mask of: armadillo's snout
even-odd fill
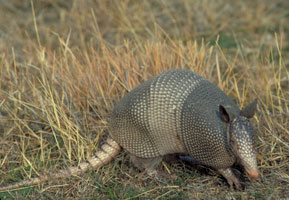
[[[248,175],[251,179],[258,179],[259,178],[259,174],[258,170],[246,170],[246,171]]]
[[[235,119],[234,119],[230,127],[231,133],[232,138],[231,138],[233,151],[238,159],[240,163],[244,168],[248,175],[251,179],[258,179],[259,177],[259,173],[257,163],[255,147],[254,143],[254,132],[252,127],[250,123],[246,117],[242,116],[239,116]]]
[[[250,155],[246,154],[248,155],[244,157],[241,161],[242,165],[243,165],[245,170],[250,178],[253,179],[258,179],[259,177],[259,171],[257,166],[257,162],[255,154],[250,154],[252,155],[248,154]]]
[[[245,157],[241,160],[241,164],[242,164],[249,177],[252,179],[258,179],[259,177],[259,172],[258,170],[256,158],[254,154],[253,155],[251,154],[252,155],[248,154],[251,156]]]

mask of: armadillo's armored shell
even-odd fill
[[[185,146],[192,157],[204,164],[217,168],[225,168],[231,166],[235,161],[235,157],[230,149],[228,136],[229,123],[225,122],[221,116],[219,110],[219,105],[223,106],[233,115],[237,116],[240,111],[236,104],[222,91],[218,87],[206,80],[201,83],[202,84],[195,88],[186,99],[183,105],[181,119],[181,136]]]
[[[200,76],[187,70],[177,69],[173,69],[162,73],[152,79],[145,82],[134,89],[119,101],[111,114],[110,131],[111,136],[125,149],[136,156],[144,158],[150,158],[172,153],[188,152],[199,161],[214,167],[219,167],[224,165],[223,159],[229,159],[230,165],[234,162],[227,145],[226,125],[219,115],[218,108],[220,104],[228,108],[237,115],[240,112],[239,109],[229,97],[216,86]]]

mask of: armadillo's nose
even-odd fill
[[[253,179],[258,179],[259,175],[259,172],[256,170],[247,170],[248,176]]]

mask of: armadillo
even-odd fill
[[[200,163],[214,168],[225,177],[231,187],[241,188],[241,184],[232,171],[232,165],[237,162],[242,165],[250,178],[257,179],[259,175],[257,164],[253,128],[249,121],[255,113],[257,101],[254,101],[241,110],[223,91],[214,84],[196,73],[183,69],[171,69],[160,74],[136,87],[122,98],[115,106],[110,115],[109,126],[110,137],[95,155],[76,167],[72,167],[53,173],[26,180],[6,186],[0,187],[0,191],[13,189],[18,187],[42,183],[47,180],[81,174],[91,168],[98,168],[111,161],[119,152],[121,147],[128,152],[134,165],[140,169],[145,171],[150,175],[156,173],[156,168],[165,156],[175,154],[185,154],[195,159]]]

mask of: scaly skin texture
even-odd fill
[[[253,117],[256,107],[252,106],[248,107],[241,111],[237,105],[222,91],[218,87],[202,77],[188,70],[174,69],[162,73],[138,86],[120,100],[111,113],[110,130],[111,137],[130,153],[134,164],[140,169],[145,168],[150,174],[165,155],[176,153],[185,153],[189,155],[200,163],[213,167],[225,177],[230,185],[234,184],[239,189],[240,185],[238,180],[231,171],[230,167],[237,161],[241,163],[252,178],[258,178],[258,173],[256,159],[253,143],[253,130],[247,118]],[[249,114],[246,118],[246,113]]]

